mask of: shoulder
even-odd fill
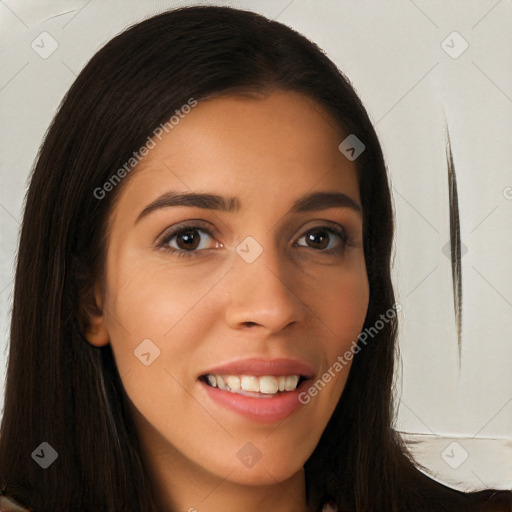
[[[0,495],[0,512],[30,512],[29,508],[26,508],[12,498],[8,497],[4,495]]]

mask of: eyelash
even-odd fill
[[[202,225],[194,224],[189,225],[183,225],[174,230],[163,238],[158,244],[158,248],[164,251],[180,257],[195,257],[200,250],[187,251],[175,249],[168,246],[169,242],[178,235],[190,231],[202,231],[212,238],[214,238],[210,231]],[[299,238],[300,239],[309,233],[316,230],[328,232],[339,237],[341,241],[342,251],[346,246],[350,245],[351,240],[347,234],[342,230],[331,226],[327,226],[316,226],[304,232]],[[327,249],[329,250],[316,249],[317,251],[330,254],[336,251],[336,249]],[[314,248],[306,247],[314,250]]]

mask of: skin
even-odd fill
[[[314,191],[342,192],[361,205],[356,167],[337,148],[346,136],[322,107],[313,100],[294,92],[274,91],[263,97],[225,96],[201,102],[166,135],[127,178],[110,218],[105,284],[97,283],[96,300],[102,313],[92,317],[87,339],[96,347],[110,343],[133,412],[147,460],[159,492],[171,510],[210,512],[277,510],[284,512],[307,512],[303,466],[315,448],[346,384],[350,363],[310,401],[280,423],[255,423],[211,401],[197,377],[212,367],[241,358],[294,358],[310,362],[320,377],[346,351],[361,332],[368,307],[369,289],[363,249],[362,218],[354,209],[338,207],[297,214],[289,211],[295,199]],[[238,197],[242,208],[236,213],[185,206],[162,207],[135,221],[146,206],[167,191],[198,191]],[[173,225],[197,218],[209,223],[193,234],[200,239],[191,257],[179,257],[158,247],[163,232],[170,233]],[[250,265],[234,250],[249,235],[264,248],[260,256]],[[143,339],[149,339],[160,349],[160,355],[147,367],[133,353]],[[261,459],[251,467],[243,465],[236,453],[250,441],[261,452]],[[182,234],[159,245],[191,253]],[[327,225],[344,229],[352,243],[344,247],[342,238],[317,228]],[[304,235],[317,233],[316,243]]]

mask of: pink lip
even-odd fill
[[[304,381],[296,390],[262,398],[249,397],[234,393],[210,386],[201,380],[199,383],[209,399],[218,404],[228,409],[237,413],[250,421],[261,423],[269,423],[282,421],[299,408],[302,404],[299,399],[299,394],[305,390],[310,384],[310,381]]]
[[[303,376],[309,379],[313,377],[315,373],[315,369],[308,363],[304,361],[288,359],[274,359],[272,360],[257,358],[238,360],[206,370],[201,375],[211,374],[222,375],[249,375],[258,376],[272,375],[277,376],[298,375]]]

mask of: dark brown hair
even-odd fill
[[[121,185],[100,199],[94,194],[172,113],[193,98],[197,100],[235,93],[267,93],[274,89],[297,91],[317,101],[337,121],[343,134],[354,134],[365,144],[365,151],[356,159],[364,217],[364,251],[370,288],[370,301],[364,328],[374,325],[395,303],[390,273],[393,232],[393,210],[384,159],[379,142],[363,105],[347,79],[316,45],[286,26],[251,12],[222,7],[189,7],[165,12],[132,26],[106,44],[86,65],[64,98],[39,151],[28,190],[18,252],[4,410],[1,426],[0,461],[0,490],[37,511],[157,511],[166,509],[156,496],[144,462],[122,384],[110,346],[94,347],[83,336],[87,323],[86,309],[94,308],[91,291],[93,283],[104,272],[107,222]],[[340,506],[352,511],[419,511],[466,510],[462,495],[433,482],[414,468],[392,427],[391,409],[397,317],[388,320],[375,338],[356,354],[342,397],[313,455],[305,464],[308,501],[315,510],[329,496]],[[45,470],[35,463],[30,454],[44,441],[58,451],[58,459]]]

